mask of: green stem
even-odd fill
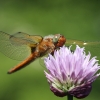
[[[69,94],[67,96],[67,100],[73,100],[73,96]]]

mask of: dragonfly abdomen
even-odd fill
[[[35,52],[33,53],[26,59],[16,66],[12,68],[12,69],[8,71],[8,75],[9,74],[13,73],[27,66],[28,65],[38,57],[38,54],[39,53]]]

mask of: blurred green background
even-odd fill
[[[11,34],[21,31],[29,34],[45,36],[46,35],[60,33],[64,35],[67,38],[82,40],[91,41],[99,41],[100,39],[100,1],[98,0],[50,0],[7,0],[0,0],[0,30],[8,33]],[[11,59],[7,57],[0,53],[0,100],[40,100],[38,99],[45,100],[66,100],[66,97],[62,98],[57,97],[49,90],[49,86],[45,77],[44,72],[44,68],[39,64],[39,60],[36,60],[36,61],[25,68],[15,73],[10,75],[6,74],[7,70],[11,68],[19,62]],[[100,88],[100,83],[99,79],[93,83],[93,87],[92,91],[88,97],[83,99],[86,100],[93,100],[96,98],[100,99],[100,92],[99,94]],[[91,48],[90,51],[93,49],[94,53],[97,53],[99,59],[100,55],[99,54],[99,48],[97,45],[96,49]]]

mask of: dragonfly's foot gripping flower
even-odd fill
[[[50,57],[45,58],[45,60],[44,61],[47,69],[47,73],[45,70],[45,74],[50,85],[50,88],[52,92],[56,95],[60,97],[67,96],[68,94],[73,96],[77,98],[83,98],[87,96],[88,96],[91,91],[92,87],[92,84],[100,74],[100,73],[96,74],[100,67],[98,64],[98,60],[96,60],[96,57],[91,58],[91,56],[90,51],[87,56],[83,48],[78,47],[80,46],[76,46],[76,48],[74,52],[73,53],[70,49],[71,47],[68,48],[64,46],[57,50],[55,51],[53,57],[50,53],[49,56]]]

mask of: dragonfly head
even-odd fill
[[[54,34],[53,41],[54,45],[55,43],[56,49],[58,47],[62,47],[65,43],[66,42],[66,38],[62,35],[60,34],[56,34],[55,36]]]
[[[45,40],[49,39],[52,40],[52,41],[54,44],[56,48],[62,47],[65,43],[66,42],[66,38],[62,35],[60,34],[57,34],[53,35],[45,36],[44,39]]]

